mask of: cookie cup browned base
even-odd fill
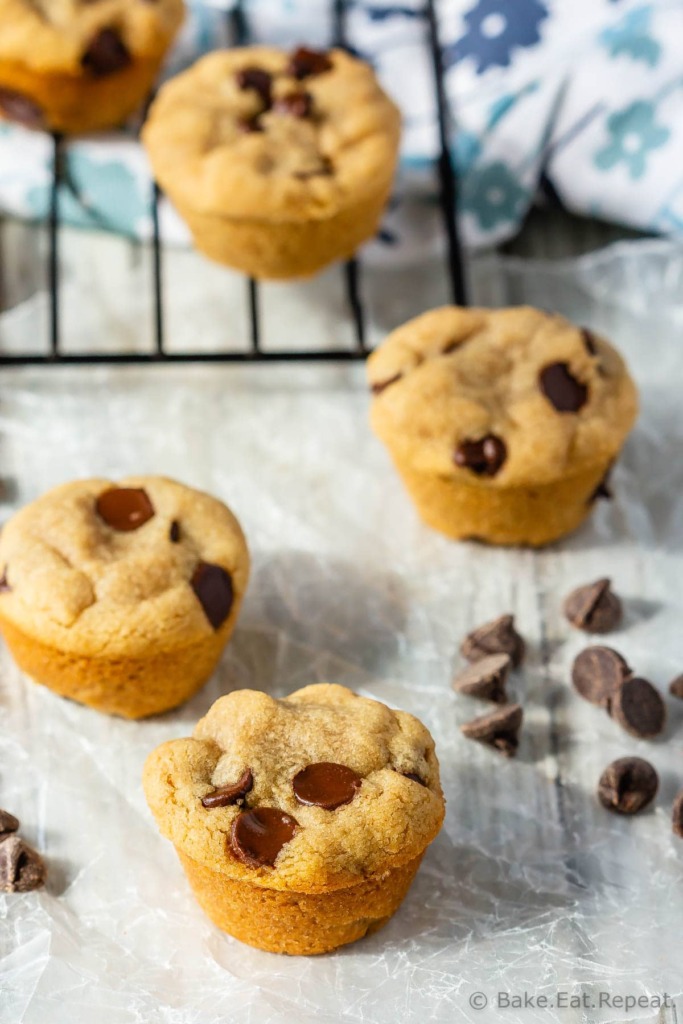
[[[0,62],[0,91],[7,90],[24,97],[39,108],[41,115],[35,122],[19,119],[28,126],[65,134],[81,134],[119,126],[142,105],[152,88],[165,54],[165,49],[152,56],[134,58],[130,65],[109,75],[97,78],[90,75],[40,72],[21,64],[12,62]],[[0,101],[0,117],[11,116],[10,112],[5,113]]]
[[[189,226],[197,249],[214,261],[230,266],[252,277],[268,279],[285,279],[310,276],[332,262],[351,257],[359,246],[375,234],[388,197],[390,185],[386,184],[368,197],[341,210],[334,216],[320,220],[292,221],[275,221],[222,217],[216,214],[207,214],[176,204],[178,211]]]
[[[184,702],[203,686],[213,672],[233,628],[232,616],[223,628],[212,636],[195,643],[167,650],[156,650],[143,657],[121,657],[83,656],[46,644],[27,634],[5,619],[0,618],[0,630],[17,665],[34,680],[58,694],[105,713],[132,719],[137,719],[166,711]]]
[[[592,511],[596,489],[605,478],[611,464],[606,462],[574,475],[534,487],[497,487],[477,482],[469,483],[417,471],[396,459],[397,468],[422,520],[430,527],[454,539],[477,540],[497,545],[542,546],[555,541],[579,527]]]
[[[310,955],[326,953],[374,932],[383,926],[398,909],[408,890],[423,857],[423,853],[404,864],[370,876],[358,884],[321,894],[313,894],[270,889],[233,878],[203,865],[177,850],[195,896],[203,910],[219,928],[243,942],[266,951],[294,955]]]

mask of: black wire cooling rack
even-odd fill
[[[360,261],[354,257],[343,265],[347,303],[354,328],[355,342],[350,348],[327,350],[269,350],[263,347],[260,323],[260,293],[258,280],[246,279],[246,301],[248,305],[250,332],[250,347],[246,349],[228,348],[210,352],[167,351],[165,345],[163,254],[159,218],[160,189],[155,184],[151,198],[153,283],[154,295],[154,346],[149,352],[100,353],[96,352],[64,353],[61,346],[60,281],[60,230],[59,192],[66,181],[63,140],[58,134],[54,138],[48,223],[49,350],[44,353],[0,354],[0,365],[43,365],[163,363],[285,361],[345,361],[362,360],[367,356],[366,333],[366,315],[362,294]],[[434,79],[440,150],[437,167],[441,215],[447,243],[446,271],[453,302],[466,305],[466,292],[462,253],[457,224],[457,180],[450,147],[451,126],[444,85],[444,68],[435,0],[425,0],[421,14],[426,30]],[[333,34],[335,46],[347,48],[346,25],[350,0],[333,0]],[[249,42],[247,24],[242,5],[238,4],[229,14],[231,34],[239,46]]]

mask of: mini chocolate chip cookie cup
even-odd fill
[[[390,192],[398,155],[400,120],[398,109],[383,92],[370,66],[342,51],[319,52],[301,48],[291,54],[267,47],[248,47],[212,53],[163,86],[153,104],[141,135],[157,180],[191,230],[196,247],[208,257],[258,278],[284,279],[309,276],[331,262],[348,257],[375,233]]]
[[[501,545],[547,545],[576,529],[590,514],[597,498],[607,495],[606,478],[637,416],[637,393],[622,358],[608,342],[562,318],[527,307],[498,310],[443,308],[426,313],[395,330],[368,359],[368,375],[373,395],[371,421],[374,432],[384,442],[421,518],[428,525],[454,539],[473,539]]]
[[[377,931],[395,914],[408,890],[428,846],[441,829],[445,809],[433,741],[427,729],[413,716],[357,695],[338,685],[316,684],[277,701],[264,693],[244,690],[220,698],[198,724],[191,739],[170,741],[155,750],[146,761],[143,780],[147,800],[161,833],[173,842],[198,903],[218,927],[245,943],[267,951],[297,955],[323,954]]]
[[[73,482],[52,490],[10,518],[0,537],[0,630],[18,666],[32,678],[62,696],[109,714],[138,718],[163,712],[184,702],[210,678],[234,627],[248,579],[249,559],[245,539],[236,519],[224,504],[208,495],[162,477],[139,477],[116,484],[98,479]]]
[[[28,127],[67,134],[79,134],[118,126],[141,106],[148,96],[164,58],[184,17],[184,0],[110,0],[106,4],[81,3],[61,5],[21,0],[0,0],[0,116]]]

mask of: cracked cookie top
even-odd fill
[[[369,874],[397,866],[419,856],[441,827],[445,810],[433,740],[427,729],[413,716],[333,684],[315,684],[296,691],[282,701],[252,690],[237,691],[219,699],[196,727],[193,738],[169,741],[158,748],[147,759],[143,778],[146,797],[161,831],[184,854],[218,872],[271,888],[313,893],[352,885]]]
[[[184,14],[184,0],[0,0],[0,61],[14,62],[40,73],[89,73],[97,77],[120,70],[136,57],[156,56],[168,46],[182,22]]]
[[[13,516],[0,533],[0,617],[40,641],[83,656],[148,655],[155,644],[162,651],[183,647],[229,625],[237,614],[248,576],[248,554],[242,531],[230,510],[215,498],[163,477],[138,477],[115,484],[103,479],[82,480],[55,488]]]
[[[395,330],[368,359],[368,375],[373,394],[371,421],[376,433],[397,457],[419,471],[499,487],[533,485],[548,482],[616,457],[637,415],[637,392],[621,356],[608,342],[585,328],[577,328],[562,317],[526,307],[496,310],[444,307],[423,314]]]
[[[375,192],[379,182],[391,182],[395,168],[400,128],[400,113],[380,87],[370,66],[338,49],[322,52],[301,48],[289,53],[266,47],[249,47],[212,53],[163,86],[151,109],[142,134],[157,180],[179,207],[226,216],[291,221],[326,218],[367,192]]]

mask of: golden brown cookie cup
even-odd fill
[[[42,72],[15,62],[0,62],[0,89],[15,93],[36,105],[41,114],[34,121],[25,120],[26,125],[68,135],[82,134],[119,126],[141,106],[152,89],[166,52],[165,46],[159,53],[144,57],[134,57],[127,67],[102,77],[93,77],[84,73],[74,74]],[[0,102],[0,117],[4,113]]]
[[[0,615],[0,630],[17,665],[36,682],[65,697],[104,713],[131,719],[138,719],[167,711],[183,703],[196,693],[210,678],[231,635],[239,612],[240,597],[236,596],[230,616],[217,632],[194,643],[165,650],[152,651],[143,657],[83,655],[58,649],[28,634]]]
[[[229,876],[197,862],[178,850],[178,854],[197,901],[210,919],[221,929],[244,943],[266,951],[294,955],[312,955],[325,953],[357,940],[380,929],[399,908],[419,867],[423,854],[368,877],[358,884],[321,893],[294,892],[272,889]]]
[[[535,486],[497,487],[474,480],[469,482],[455,476],[451,479],[418,471],[396,456],[395,464],[421,518],[425,524],[453,539],[462,540],[476,540],[496,545],[539,547],[553,542],[578,528],[592,512],[596,492],[608,473],[612,460],[567,477]]]
[[[177,210],[190,228],[196,248],[214,261],[230,266],[256,278],[269,279],[286,279],[311,276],[332,262],[351,257],[358,247],[375,234],[390,193],[391,181],[381,183],[370,194],[350,204],[331,216],[320,220],[290,221],[279,222],[246,218],[241,219],[203,213],[175,203]]]

